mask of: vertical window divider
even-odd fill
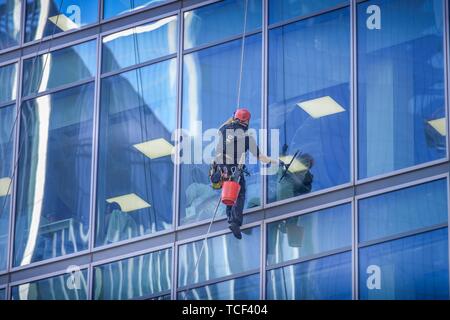
[[[20,143],[19,139],[21,119],[22,87],[23,81],[22,77],[23,63],[24,59],[20,57],[17,68],[18,75],[17,76],[17,87],[15,109],[15,123],[12,129],[12,139],[14,139],[13,146],[12,172],[13,176],[11,178],[11,202],[9,208],[9,213],[10,217],[9,222],[8,251],[7,264],[7,271],[10,272],[13,267],[14,241],[15,229],[15,219],[17,191],[17,177]],[[10,300],[10,291],[8,288],[7,293],[7,300]],[[11,281],[11,277],[9,276],[9,282]]]
[[[178,34],[177,57],[177,95],[176,118],[176,130],[181,129],[182,102],[183,78],[183,62],[184,54],[183,56],[184,38],[184,10],[181,8],[178,12]],[[174,233],[178,229],[179,223],[179,218],[180,196],[179,198],[181,184],[180,183],[180,176],[181,170],[179,161],[180,155],[178,150],[175,155],[174,174],[173,211],[173,227]],[[173,254],[172,261],[172,281],[171,300],[177,300],[178,272],[178,255],[177,234],[175,233],[172,254]],[[174,137],[178,139],[180,137]]]
[[[102,39],[100,35],[97,38],[97,46],[96,50],[97,58],[97,64],[95,80],[94,106],[93,115],[93,135],[91,169],[91,176],[90,221],[89,246],[88,244],[89,252],[93,251],[95,240],[95,230],[96,206],[97,184],[98,162],[99,138],[100,116],[100,101],[101,79],[100,80],[101,71]]]
[[[262,46],[263,50],[262,55],[262,99],[262,109],[261,114],[262,124],[261,128],[265,134],[259,136],[262,136],[263,141],[260,141],[264,154],[268,154],[267,150],[268,130],[268,75],[268,0],[262,0],[263,23],[262,26]],[[266,231],[265,212],[264,207],[265,209],[267,198],[267,178],[265,175],[261,177],[262,187],[261,193],[262,201],[261,201],[263,212],[263,221],[261,225],[261,237],[262,235],[261,250],[260,287],[260,299],[265,301],[266,293],[266,245],[265,245],[267,237]]]
[[[100,111],[101,72],[102,54],[102,37],[99,33],[97,36],[96,59],[96,67],[95,86],[94,99],[93,122],[93,134],[91,168],[91,189],[90,208],[89,231],[89,236],[88,249],[90,253],[90,261],[88,269],[88,299],[91,300],[93,296],[93,269],[92,264],[93,256],[92,252],[95,245],[96,210],[97,198],[96,200],[97,192],[98,157],[99,143]]]
[[[445,96],[445,115],[446,119],[445,123],[446,127],[446,159],[448,162],[450,155],[449,148],[450,144],[449,139],[449,104],[450,106],[449,99],[449,91],[450,93],[449,86],[449,38],[448,40],[449,34],[449,8],[448,1],[443,1],[443,19],[444,23],[443,38],[444,63],[444,78],[445,86],[444,84]]]
[[[356,184],[358,173],[358,157],[357,128],[357,47],[357,0],[350,0],[350,36],[351,41],[350,56],[350,77],[351,75],[350,84],[351,82],[350,91],[351,118],[350,125],[350,150],[351,154],[350,158],[351,178],[353,192],[352,207],[352,290],[352,300],[358,300],[358,259],[357,250],[358,246],[357,203],[355,198],[356,194]]]

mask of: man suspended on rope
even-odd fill
[[[240,190],[237,198],[235,204],[226,208],[226,212],[228,219],[229,227],[236,238],[241,239],[242,237],[240,227],[242,226],[246,187],[244,175],[248,175],[244,163],[246,154],[249,150],[257,159],[266,164],[270,163],[284,166],[284,162],[272,159],[261,153],[253,136],[249,135],[248,131],[251,114],[247,109],[242,108],[236,110],[232,118],[226,121],[219,129],[219,141],[216,150],[216,155],[215,160],[211,167],[210,176],[213,188],[219,189],[222,185],[223,180],[232,179],[240,184]]]

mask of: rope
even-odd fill
[[[192,276],[194,276],[197,269],[204,250],[205,246],[206,243],[210,233],[212,225],[214,221],[217,214],[218,209],[221,202],[221,197],[219,197],[219,201],[218,201],[214,211],[213,217],[209,225],[208,230],[204,239],[203,242],[200,252],[199,256],[196,261],[192,274]],[[185,292],[185,300],[187,300],[187,295]]]
[[[35,93],[33,91],[30,95],[34,94],[38,93],[39,88],[41,84],[42,79],[42,75],[45,69],[48,59],[48,53],[50,52],[52,40],[53,40],[57,24],[59,20],[60,15],[58,15],[54,24],[53,27],[52,33],[50,37],[48,50],[44,62],[43,67],[41,70],[36,87]],[[6,194],[8,195],[10,193],[11,187],[15,177],[17,170],[18,164],[22,150],[23,142],[19,146],[18,155],[16,160],[14,164],[13,170]],[[38,57],[41,46],[45,37],[46,36],[42,35],[37,48],[35,56],[33,57],[33,61],[31,70],[30,81],[30,85],[32,85],[32,82],[35,75],[35,64]],[[21,112],[22,106],[22,102],[18,107],[8,140],[8,142],[11,141],[14,130]],[[8,197],[5,197],[0,213],[2,213],[5,209]],[[62,5],[64,0],[61,0],[59,7],[58,12],[61,12]],[[28,134],[27,125],[23,126],[27,132],[26,137]],[[18,92],[18,96],[22,94],[22,92]],[[15,98],[18,99],[18,97]]]
[[[240,70],[238,84],[238,89],[237,108],[239,108],[240,107],[241,93],[242,80],[243,70],[245,47],[245,41],[247,26],[248,6],[248,0],[245,0],[245,6],[244,23],[242,39],[241,53],[240,62]]]

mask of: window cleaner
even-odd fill
[[[266,164],[271,163],[277,165],[285,165],[282,161],[272,159],[261,153],[254,137],[248,134],[248,130],[251,117],[250,112],[244,108],[237,109],[233,116],[220,127],[219,132],[219,141],[216,147],[216,156],[210,170],[210,179],[213,188],[218,189],[222,188],[221,201],[227,206],[226,210],[229,226],[235,237],[239,239],[242,237],[240,227],[242,226],[246,189],[245,176],[248,175],[244,161],[249,150],[257,159]]]

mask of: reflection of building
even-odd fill
[[[73,18],[73,1],[66,1],[59,11],[59,0],[32,1],[24,8],[12,0],[0,5],[0,298],[23,299],[449,299],[448,220],[448,142],[447,51],[448,9],[443,0],[310,1],[248,0],[198,1],[188,8],[183,1],[103,1],[103,19],[99,23],[99,1],[75,1],[81,16]],[[269,144],[274,130],[264,137],[270,152],[293,164],[281,182],[282,170],[269,177],[261,176],[258,165],[249,166],[245,223],[241,242],[232,237],[221,212],[206,243],[202,241],[219,195],[209,187],[206,164],[173,164],[172,132],[180,126],[196,137],[200,120],[204,130],[217,127],[233,113],[240,88],[242,105],[252,112],[252,128],[278,130],[280,145]],[[80,286],[74,289],[74,274],[65,272],[73,265],[81,267]],[[18,32],[21,16],[26,29]]]

